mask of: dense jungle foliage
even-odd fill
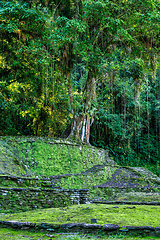
[[[160,171],[159,161],[160,157],[160,68],[159,64],[160,30],[160,2],[156,0],[63,0],[1,0],[0,5],[0,128],[0,135],[30,135],[56,137],[67,137],[84,141],[98,147],[109,149],[110,153],[119,164],[135,166],[146,166],[156,173]]]

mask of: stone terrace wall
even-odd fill
[[[11,210],[13,211],[17,210],[21,210],[25,211],[27,210],[39,208],[43,208],[58,207],[73,204],[82,204],[87,202],[88,196],[88,189],[67,189],[59,190],[31,188],[0,188],[0,210]]]
[[[108,157],[108,153],[105,149],[100,149],[75,142],[69,141],[66,139],[58,139],[43,137],[0,137],[0,174],[3,175],[26,176],[43,176],[48,177],[52,175],[68,174],[73,173],[71,174],[83,172],[97,164],[104,164],[112,160]]]
[[[41,179],[30,177],[20,177],[8,175],[0,175],[0,187],[5,186],[3,187],[9,186],[14,187],[12,186],[17,187],[30,187],[32,188],[41,187],[43,183],[43,181],[41,181]],[[48,178],[47,180],[49,180]]]

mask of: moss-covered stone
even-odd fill
[[[74,173],[78,173],[83,172],[97,164],[106,164],[106,155],[104,149],[99,149],[82,144],[78,145],[74,142],[63,140],[57,140],[49,138],[21,137],[0,137],[1,144],[0,159],[2,159],[0,163],[0,173],[5,173],[18,176],[23,174],[36,175],[41,175],[48,176],[62,174]],[[6,166],[6,159],[8,159],[8,164]],[[9,165],[12,161],[15,165]]]
[[[36,200],[36,195],[32,205],[39,207],[46,207],[43,198],[48,198],[44,190],[49,188],[51,192],[57,189],[80,189],[85,188],[89,189],[89,200],[115,200],[125,196],[125,193],[132,193],[137,192],[141,193],[145,192],[146,194],[145,199],[149,198],[147,193],[160,193],[160,180],[159,178],[143,168],[119,167],[108,155],[108,151],[105,150],[66,140],[49,138],[25,137],[0,137],[0,187],[5,189],[14,188],[19,188],[32,189],[43,189],[39,194]],[[13,201],[18,197],[20,201],[17,202],[23,210],[23,199],[25,199],[24,191],[15,192],[10,194]],[[27,198],[31,200],[26,200],[24,201],[32,202],[32,198],[33,193],[29,194],[27,191]],[[0,198],[3,199],[3,195],[0,194]],[[7,207],[7,202],[3,203]],[[51,205],[51,201],[47,203]],[[8,201],[7,196],[5,201]]]

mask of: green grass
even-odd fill
[[[7,173],[9,175],[14,175],[21,176],[22,174],[26,174],[26,172],[22,165],[21,164],[18,158],[15,154],[15,149],[9,145],[8,146],[7,142],[3,141],[0,140],[0,174],[4,174]]]
[[[21,144],[21,148],[24,150],[20,153],[21,160],[22,158],[23,163],[27,164],[28,168],[34,172],[35,174],[48,176],[62,174],[74,173],[78,173],[82,172],[91,167],[98,161],[99,165],[101,162],[95,154],[95,160],[94,157],[91,163],[92,155],[92,148],[89,148],[85,146],[82,147],[84,151],[80,151],[78,146],[68,146],[62,143],[63,144],[51,144],[41,141],[36,141],[31,144],[25,143]]]
[[[78,173],[83,172],[97,164],[104,164],[105,160],[103,154],[103,150],[85,145],[77,145],[74,141],[73,143],[65,140],[58,140],[46,138],[26,137],[0,137],[0,144],[3,148],[0,153],[0,171],[2,167],[2,173],[13,173],[13,175],[19,175],[27,173],[34,175],[40,175],[47,176],[64,174],[73,173]],[[13,159],[14,157],[15,160],[14,165],[10,171],[10,166],[5,163],[7,158]],[[18,164],[15,164],[16,160]]]
[[[31,232],[22,230],[16,230],[5,228],[6,229],[2,228],[0,230],[0,239],[3,240],[25,240],[29,239],[36,240],[41,239],[45,240],[50,239],[46,236],[45,236],[46,234],[40,232],[36,233]]]
[[[79,145],[75,142],[71,142],[66,140],[56,140],[52,138],[24,137],[20,137],[0,137],[0,175],[12,175],[21,176],[25,174],[32,175],[33,177],[38,176],[44,176],[46,177],[54,175],[74,174],[84,172],[96,165],[102,165],[102,169],[90,172],[86,175],[67,176],[57,180],[52,179],[52,183],[63,188],[79,189],[82,188],[89,188],[89,200],[95,199],[118,200],[141,201],[153,201],[151,200],[159,201],[160,196],[153,197],[149,196],[136,196],[135,198],[133,193],[131,197],[121,194],[121,189],[112,187],[110,188],[92,188],[92,186],[101,185],[111,179],[113,184],[117,181],[121,182],[122,178],[126,183],[130,180],[134,183],[139,183],[139,189],[129,188],[125,191],[135,192],[133,191],[141,191],[141,187],[147,186],[149,181],[151,186],[155,185],[154,181],[158,181],[155,176],[148,171],[144,171],[143,169],[134,169],[127,167],[120,167],[122,171],[118,173],[115,180],[111,177],[119,167],[106,165],[105,153],[103,149],[99,149],[85,145]],[[28,187],[30,186],[27,181],[22,184],[22,182],[18,183],[12,180],[4,180],[1,177],[0,187]],[[135,173],[138,177],[129,179],[129,177],[124,178],[126,170],[131,173]],[[39,187],[42,183],[36,184],[32,183],[32,187]]]
[[[114,168],[107,166],[105,166],[104,169],[96,170],[98,171],[88,173],[87,175],[83,175],[73,176],[66,178],[62,178],[60,182],[60,186],[64,188],[78,188],[76,189],[85,188],[90,188],[91,190],[91,186],[98,185],[102,184],[108,180],[116,170],[118,168]]]
[[[121,239],[130,240],[141,240],[141,239],[145,240],[149,240],[160,239],[159,237],[145,237],[128,235],[120,234],[115,234],[107,236],[104,234],[98,234],[94,233],[94,235],[92,234],[86,234],[82,233],[76,234],[69,233],[65,234],[61,233],[58,234],[54,233],[51,234],[42,232],[32,232],[25,230],[15,230],[7,228],[0,228],[0,239],[3,240],[49,240],[53,239],[62,240],[87,240],[89,239],[94,240],[99,239],[114,240],[123,240]]]
[[[160,194],[158,193],[151,193],[135,192],[128,192],[130,193],[126,193],[120,194],[122,193],[117,194],[117,199],[115,200],[122,201],[130,201],[135,202],[133,201],[144,202],[160,202]]]
[[[89,147],[84,145],[79,146],[75,143],[69,142],[68,146],[65,141],[61,141],[57,142],[53,139],[29,137],[0,137],[0,174],[6,174],[20,176],[26,174],[34,176],[40,175],[43,176],[48,176],[72,173],[74,174],[84,172],[95,165],[99,164],[103,165],[105,162],[102,151],[93,147]],[[68,207],[37,210],[12,214],[0,214],[0,220],[15,220],[23,222],[44,223],[51,223],[56,225],[74,222],[80,222],[91,223],[91,218],[97,218],[97,224],[119,224],[121,227],[126,225],[143,226],[160,226],[160,206],[152,206],[136,205],[134,209],[132,205],[121,205],[117,206],[102,204],[87,204],[85,205],[73,205]],[[56,184],[66,188],[90,188],[90,197],[99,197],[106,198],[115,193],[108,189],[91,189],[91,186],[101,184],[107,181],[112,175],[118,167],[105,166],[104,169],[98,170],[95,172],[91,172],[87,175],[74,176],[63,178]],[[41,232],[18,231],[9,229],[0,229],[0,239],[18,240],[25,239],[61,239],[59,240],[70,239],[76,240],[85,239],[123,239],[127,240],[136,239],[160,239],[155,237],[140,237],[126,236],[122,234],[106,236],[102,234],[99,236],[80,234],[73,235],[69,234],[64,235],[62,234],[52,233],[53,237]],[[130,192],[132,193],[119,193],[116,200],[143,201],[159,201],[160,198],[158,194],[151,195],[147,194]],[[20,185],[10,180],[6,180],[5,182],[1,182],[1,187],[17,187]],[[146,185],[145,178],[147,179],[148,173],[146,177],[143,173],[142,176],[142,185]],[[125,172],[123,170],[119,177],[120,181]],[[29,185],[24,183],[24,187]],[[135,179],[135,182],[140,180]]]
[[[110,223],[111,224],[118,224],[122,227],[127,225],[140,226],[151,226],[153,227],[160,226],[160,206],[152,206],[138,205],[134,208],[130,205],[120,205],[116,207],[112,205],[100,204],[83,204],[81,205],[73,205],[69,207],[59,208],[54,208],[39,210],[35,210],[21,213],[9,214],[0,216],[0,220],[14,220],[22,222],[44,223],[61,224],[73,222],[81,223],[82,222],[87,223],[91,223],[91,218],[97,218],[97,224],[101,224],[101,225]],[[69,217],[70,221],[66,221]]]

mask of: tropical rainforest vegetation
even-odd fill
[[[159,165],[160,153],[160,73],[159,58],[160,36],[160,0],[33,0],[1,0],[0,5],[0,135],[30,135],[54,137],[66,137],[104,148],[109,149],[110,153],[119,164],[135,166],[145,166],[157,173],[160,169]]]

